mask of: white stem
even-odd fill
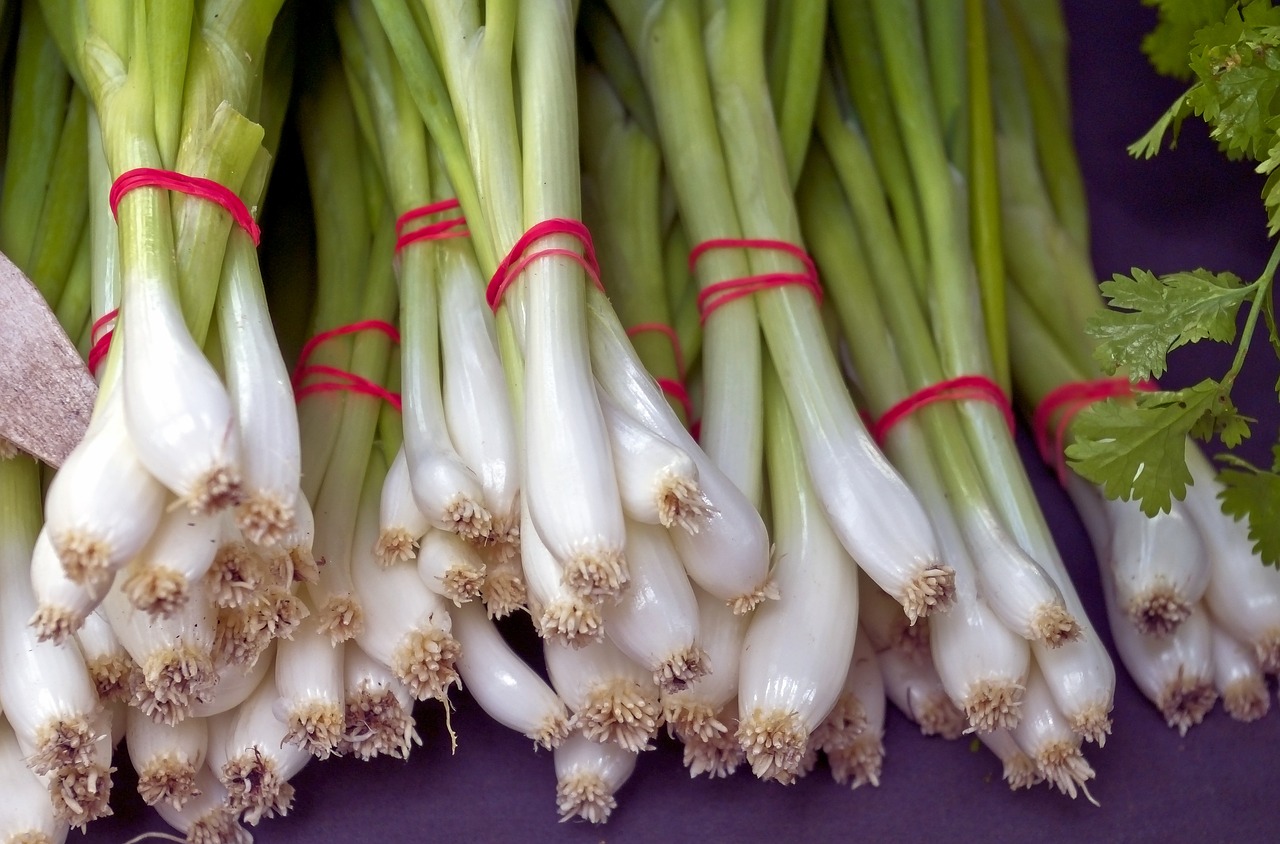
[[[938,735],[948,739],[958,739],[968,725],[968,718],[950,699],[930,658],[921,656],[918,651],[891,648],[875,653],[881,673],[887,698],[909,719],[918,725],[923,735]]]
[[[31,557],[30,580],[38,607],[29,622],[41,639],[61,643],[79,629],[109,587],[113,573],[104,578],[96,578],[87,583],[78,583],[68,577],[49,538],[47,526],[39,532]]]
[[[860,626],[851,660],[838,701],[828,716],[812,736],[812,740],[827,756],[833,778],[839,783],[855,789],[865,784],[878,786],[884,755],[883,737],[887,703],[884,684],[874,649],[865,631]]]
[[[649,672],[629,659],[606,639],[576,649],[549,640],[544,642],[544,657],[552,686],[573,713],[571,725],[588,738],[600,742],[614,742],[631,751],[649,750],[662,719],[658,689]]]
[[[624,512],[633,521],[693,532],[698,531],[710,505],[699,488],[696,463],[688,454],[630,416],[601,390],[599,397],[607,429]]]
[[[252,836],[240,824],[237,818],[238,813],[227,807],[228,793],[213,771],[206,767],[198,772],[195,783],[199,795],[188,801],[179,810],[164,802],[155,805],[156,810],[169,826],[184,834],[189,842],[208,842],[212,844],[252,844]]]
[[[616,806],[616,794],[634,771],[638,754],[611,743],[597,743],[575,732],[553,751],[557,780],[557,803],[562,823],[576,816],[595,824],[605,823]]]
[[[1270,698],[1266,678],[1252,650],[1236,640],[1216,623],[1212,625],[1214,683],[1228,714],[1236,720],[1247,722],[1256,720],[1266,715],[1270,707]]]
[[[140,669],[120,642],[101,607],[86,615],[84,624],[75,637],[100,699],[106,702],[130,703],[132,699],[134,689],[141,680]]]
[[[140,552],[161,519],[166,503],[166,489],[146,470],[126,429],[121,391],[104,384],[109,394],[99,402],[99,410],[80,444],[73,450],[54,477],[46,498],[47,531],[69,577],[78,582],[99,580],[106,572],[116,570]]]
[[[140,610],[163,616],[170,615],[189,599],[191,584],[203,578],[213,564],[220,547],[224,519],[216,515],[193,514],[176,508],[168,511],[161,520],[145,547],[123,570],[121,587],[131,603]]]
[[[5,797],[0,803],[0,840],[7,842],[39,842],[43,844],[62,844],[66,839],[70,823],[56,817],[45,785],[26,765],[24,753],[12,728],[6,720],[0,719],[0,791]]]
[[[337,749],[343,735],[345,716],[343,658],[345,648],[333,644],[328,636],[320,634],[317,613],[311,612],[290,638],[278,642],[275,660],[274,678],[279,695],[273,712],[287,727],[287,742],[314,755],[319,759],[326,759]]]
[[[565,582],[561,566],[542,542],[531,520],[524,496],[521,496],[521,562],[527,591],[528,607],[538,633],[543,639],[552,639],[565,644],[579,646],[583,643],[600,640],[603,636],[600,600],[595,597],[583,596],[570,590]]]
[[[1095,772],[1080,752],[1081,739],[1055,704],[1052,694],[1037,666],[1033,665],[1033,669],[1029,676],[1022,706],[1023,716],[1012,733],[1017,744],[1036,764],[1039,774],[1062,793],[1076,798],[1078,787],[1093,802],[1084,783],[1095,776]]]
[[[727,704],[736,697],[739,683],[740,655],[749,617],[733,613],[722,600],[694,586],[698,617],[698,643],[704,651],[708,673],[686,689],[662,694],[664,714],[670,730],[683,740],[694,734],[706,742],[727,733],[731,725],[717,717]]]
[[[747,611],[761,601],[767,588],[771,544],[763,521],[749,498],[716,466],[680,422],[651,375],[644,369],[605,296],[592,292],[588,299],[592,363],[602,391],[648,428],[683,450],[695,463],[700,488],[711,508],[695,532],[675,531],[672,538],[692,580],[706,591]]]
[[[230,232],[216,307],[227,385],[240,435],[244,499],[236,506],[236,520],[251,542],[272,546],[292,528],[295,502],[300,495],[301,451],[296,402],[288,369],[282,359],[263,288],[256,250],[244,232]]]
[[[616,604],[606,605],[603,611],[606,632],[615,645],[633,660],[651,670],[655,681],[664,692],[676,692],[699,680],[706,672],[705,655],[698,645],[698,604],[691,585],[666,529],[648,524],[628,522],[626,552],[632,578]]]
[[[375,554],[380,563],[387,564],[414,558],[419,541],[431,526],[430,521],[424,516],[414,500],[405,451],[402,444],[389,467],[380,496],[380,526]]]
[[[126,730],[129,758],[139,778],[138,790],[145,802],[153,806],[163,801],[178,809],[198,794],[196,783],[198,773],[204,766],[208,740],[207,722],[201,718],[188,718],[174,726],[159,725],[135,708],[129,707]]]
[[[469,693],[489,715],[500,723],[528,737],[544,748],[553,748],[569,734],[568,712],[565,704],[551,687],[512,650],[481,608],[472,603],[453,611],[454,630],[461,646],[457,668]]]
[[[275,642],[272,642],[260,656],[250,664],[226,664],[218,667],[217,680],[212,693],[206,700],[196,702],[190,709],[190,717],[199,718],[209,718],[231,711],[245,701],[272,670],[274,662],[274,654]]]
[[[1209,581],[1210,567],[1200,535],[1183,502],[1173,500],[1171,510],[1148,517],[1134,501],[1104,500],[1112,530],[1109,562],[1116,591],[1116,602],[1126,618],[1142,632],[1157,635],[1171,634],[1191,613],[1193,606],[1203,597]]]
[[[1268,674],[1280,674],[1280,570],[1262,564],[1248,537],[1246,523],[1235,521],[1221,512],[1218,498],[1221,488],[1214,476],[1213,467],[1196,446],[1189,443],[1186,450],[1188,466],[1195,482],[1188,486],[1185,502],[1201,534],[1210,559],[1211,573],[1205,600],[1216,621],[1237,639],[1253,647],[1263,669]]]
[[[480,598],[486,571],[485,563],[476,548],[454,533],[433,528],[422,539],[416,565],[419,576],[428,588],[457,605]]]
[[[414,744],[421,746],[422,742],[416,730],[412,712],[414,699],[411,690],[385,666],[369,656],[352,641],[345,644],[344,677],[346,706],[345,731],[341,748],[343,753],[350,752],[363,761],[383,754],[405,760]]]

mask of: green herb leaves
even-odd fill
[[[1158,277],[1152,273],[1134,268],[1131,278],[1117,274],[1112,280],[1101,284],[1100,289],[1115,310],[1101,311],[1090,318],[1087,331],[1101,341],[1094,354],[1106,371],[1111,373],[1124,366],[1135,380],[1161,376],[1166,370],[1166,354],[1180,346],[1206,339],[1230,343],[1236,338],[1236,317],[1240,304],[1251,296],[1255,286],[1244,286],[1238,277],[1230,273],[1215,274],[1203,269]]]
[[[1273,465],[1270,470],[1261,469],[1231,455],[1224,458],[1232,467],[1219,472],[1219,479],[1224,488],[1220,495],[1224,512],[1238,519],[1248,519],[1249,539],[1254,543],[1253,549],[1268,565],[1280,565],[1280,446],[1273,446]]]
[[[1083,477],[1103,487],[1104,495],[1124,500],[1137,499],[1148,516],[1171,508],[1171,498],[1181,499],[1191,478],[1185,459],[1186,437],[1195,436],[1205,440],[1217,434],[1227,445],[1235,445],[1249,435],[1249,419],[1240,415],[1222,382],[1209,379],[1182,390],[1139,393],[1133,402],[1111,400],[1093,405],[1076,416],[1072,430],[1077,441],[1065,450],[1072,467]]]

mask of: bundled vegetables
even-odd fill
[[[129,754],[142,798],[190,841],[237,841],[295,804],[294,777],[315,757],[409,757],[427,701],[440,704],[450,744],[466,747],[449,720],[456,689],[553,757],[559,816],[604,823],[644,753],[672,736],[692,776],[727,777],[745,762],[756,777],[789,785],[826,762],[841,785],[880,784],[888,701],[929,735],[973,735],[998,757],[1011,789],[1043,782],[1075,798],[1096,775],[1082,745],[1106,743],[1118,677],[1049,530],[1014,442],[1016,399],[1088,525],[1117,653],[1137,685],[1184,735],[1221,698],[1241,721],[1266,714],[1268,675],[1280,671],[1280,586],[1258,527],[1248,534],[1216,505],[1220,482],[1186,433],[1242,434],[1223,385],[1171,396],[1141,379],[1163,373],[1150,332],[1103,308],[1088,260],[1083,188],[1070,144],[1057,8],[1023,0],[775,2],[343,0],[314,9],[277,0],[179,2],[28,0],[17,13],[0,219],[0,248],[30,275],[83,353],[100,386],[88,434],[56,471],[9,449],[0,463],[0,563],[11,570],[0,598],[0,744],[9,778],[31,816],[0,815],[17,840],[57,840],[109,812],[113,752]],[[1225,339],[1235,306],[1267,291],[1200,273],[1104,283],[1112,302],[1150,317],[1136,286],[1232,298],[1203,334]],[[1119,476],[1144,455],[1107,430],[1178,415],[1173,438],[1191,484],[1160,492],[1142,470]],[[1238,10],[1240,32],[1270,38],[1269,3]],[[1248,470],[1222,476],[1229,514]],[[281,171],[310,197],[269,191]],[[1109,335],[1095,360],[1089,333]]]

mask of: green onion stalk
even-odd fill
[[[993,376],[976,281],[965,209],[967,186],[956,175],[963,170],[950,162],[930,83],[919,9],[904,0],[887,0],[872,4],[872,16],[885,60],[884,70],[922,212],[930,270],[927,280],[930,324],[941,363],[941,375],[950,378],[967,375]],[[1003,413],[992,403],[968,401],[958,405],[963,428],[1003,532],[1011,536],[1024,555],[1047,574],[1061,595],[1072,625],[1079,625],[1078,636],[1055,648],[1048,641],[1033,644],[1036,659],[1059,707],[1076,734],[1101,742],[1107,733],[1114,685],[1114,668],[1073,587],[1035,499]]]
[[[309,68],[299,103],[299,132],[313,203],[316,237],[318,294],[312,323],[314,336],[337,327],[369,320],[391,322],[396,318],[397,299],[391,259],[394,236],[391,213],[369,150],[363,146],[342,70],[335,61]],[[366,615],[351,579],[351,556],[362,551],[353,547],[361,488],[375,441],[381,398],[345,390],[307,394],[307,385],[314,377],[303,381],[300,389],[303,465],[316,528],[312,550],[316,560],[326,560],[315,583],[309,584],[311,603],[320,615],[319,630],[337,644],[361,634]],[[365,331],[352,335],[336,336],[318,346],[308,363],[334,367],[378,387],[386,387],[392,340],[379,331]]]
[[[762,328],[804,445],[808,469],[825,511],[845,548],[915,618],[950,603],[952,572],[939,563],[928,518],[898,474],[880,452],[860,420],[829,345],[813,292],[788,286],[733,301],[707,317],[702,360],[706,391],[702,438],[709,453],[749,498],[761,503],[761,354],[752,341]],[[769,95],[764,29],[767,8],[764,3],[714,4],[699,11],[688,4],[621,0],[610,5],[642,68],[657,118],[664,159],[686,230],[695,244],[719,238],[780,240],[803,248],[792,192],[792,177]],[[696,265],[701,290],[726,280],[773,273],[795,273],[795,259],[780,250],[731,248],[709,251]],[[782,134],[797,146],[809,133],[790,129]]]

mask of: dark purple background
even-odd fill
[[[477,840],[482,841],[834,840],[911,841],[933,838],[961,841],[1276,841],[1280,713],[1248,726],[1231,721],[1220,709],[1181,739],[1121,672],[1114,712],[1115,731],[1104,749],[1086,753],[1099,775],[1090,787],[1101,808],[1060,796],[1046,787],[1014,794],[1001,781],[998,760],[987,751],[971,752],[968,743],[926,739],[893,710],[888,717],[883,785],[851,792],[834,784],[824,766],[791,788],[757,782],[745,768],[729,780],[688,780],[676,745],[666,741],[642,758],[608,825],[557,824],[551,754],[533,751],[528,740],[493,723],[462,694],[452,721],[460,739],[457,754],[450,756],[438,705],[418,708],[424,742],[408,762],[336,760],[312,764],[294,780],[298,795],[289,817],[265,822],[254,831],[260,842],[293,842],[329,837],[345,841]],[[1129,159],[1123,148],[1143,133],[1179,92],[1179,84],[1155,77],[1137,48],[1154,15],[1135,0],[1064,0],[1071,29],[1076,131],[1093,213],[1095,265],[1101,278],[1136,265],[1162,272],[1205,265],[1253,277],[1264,267],[1267,250],[1258,176],[1219,157],[1198,125],[1188,127],[1181,147],[1146,163]],[[1037,488],[1091,617],[1103,619],[1091,552],[1068,502],[1038,463],[1030,464]],[[1263,454],[1276,429],[1275,364],[1260,337],[1250,374],[1236,396],[1244,411],[1267,421],[1248,454]],[[117,774],[115,818],[93,824],[88,841],[118,841],[164,825],[137,799],[131,772]],[[1177,356],[1165,384],[1176,385],[1225,370],[1227,357],[1198,350]]]

